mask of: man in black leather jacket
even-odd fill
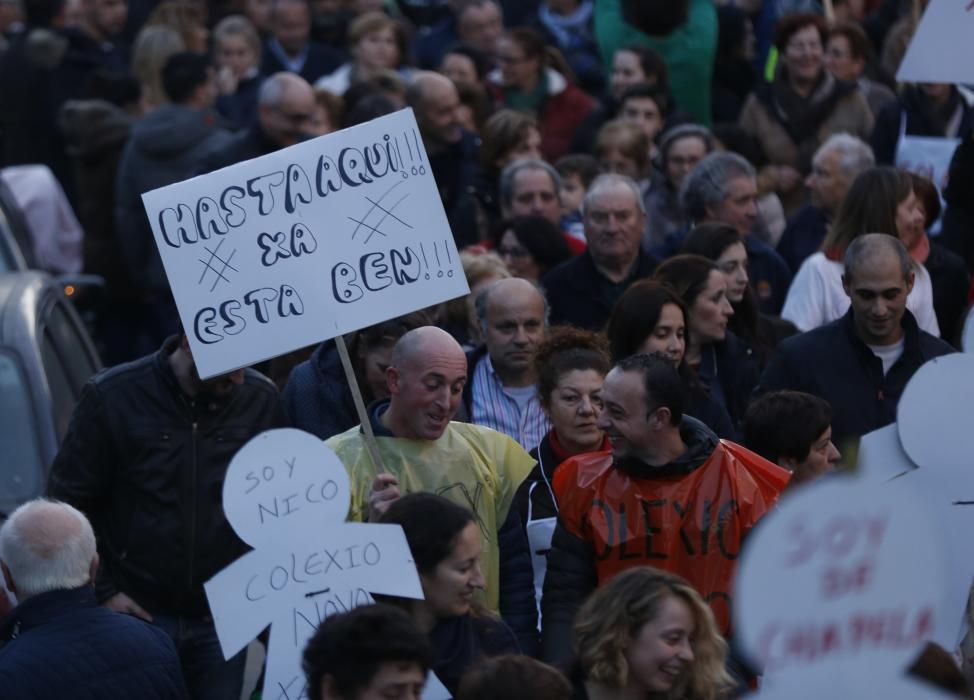
[[[100,372],[87,383],[51,471],[47,495],[72,504],[87,515],[95,528],[102,565],[95,583],[98,600],[108,607],[156,623],[173,637],[192,697],[238,699],[245,655],[224,662],[205,597],[203,583],[247,550],[225,519],[222,503],[223,480],[231,458],[252,436],[283,423],[278,417],[277,392],[271,381],[251,369],[239,370],[204,381],[198,375],[185,335],[170,337],[156,354]]]

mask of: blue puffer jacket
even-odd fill
[[[188,696],[177,655],[171,639],[160,629],[135,617],[119,614],[97,605],[94,590],[90,585],[75,589],[54,591],[33,596],[14,609],[0,624],[0,695],[6,700],[50,700],[60,698],[79,700],[114,700],[120,698],[138,698],[142,700],[187,700]]]

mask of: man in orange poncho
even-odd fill
[[[672,363],[650,355],[638,355],[621,361],[606,377],[602,391],[603,407],[599,423],[612,444],[612,453],[592,453],[574,457],[556,468],[553,485],[559,511],[543,592],[542,657],[553,662],[570,656],[574,614],[589,593],[621,571],[634,566],[649,565],[683,575],[710,604],[723,634],[730,629],[730,585],[743,538],[776,501],[789,479],[789,472],[731,442],[721,441],[703,423],[683,414],[685,388]]]

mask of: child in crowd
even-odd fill
[[[561,178],[560,198],[562,210],[561,229],[570,235],[580,240],[585,240],[584,229],[581,212],[581,206],[588,188],[599,173],[598,163],[593,156],[585,154],[572,154],[561,158],[554,165]]]

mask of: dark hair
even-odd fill
[[[845,38],[849,44],[850,54],[853,58],[865,61],[870,57],[872,48],[869,38],[863,29],[858,23],[850,22],[841,22],[831,28],[828,38],[841,37]]]
[[[475,522],[475,516],[471,511],[435,494],[420,492],[403,496],[391,504],[379,522],[390,524],[397,524],[402,527],[419,574],[431,574],[442,561],[449,557],[460,534],[469,524]]]
[[[623,18],[625,22],[652,36],[664,37],[686,24],[689,11],[689,0],[621,0]]]
[[[542,274],[572,257],[572,253],[562,233],[555,224],[543,217],[537,216],[514,217],[511,221],[503,222],[495,229],[494,242],[495,248],[499,248],[504,234],[510,229],[520,244],[527,250]]]
[[[825,19],[820,15],[808,12],[793,12],[785,15],[779,20],[775,28],[775,36],[774,43],[779,52],[784,53],[787,45],[793,36],[800,31],[810,26],[814,27],[818,32],[823,48],[827,40],[828,32],[828,25]]]
[[[647,83],[637,83],[625,89],[619,99],[620,109],[627,100],[635,98],[645,98],[652,99],[655,103],[660,112],[661,117],[664,119],[669,115],[671,107],[670,102],[670,96],[667,89]]]
[[[578,175],[586,189],[587,189],[598,175],[600,171],[597,160],[589,154],[582,154],[574,153],[559,158],[554,165],[556,169],[563,178],[573,175]]]
[[[491,107],[489,95],[482,84],[460,81],[455,83],[460,103],[463,106],[469,107],[472,111],[475,126],[478,132],[483,132],[487,120],[491,113]]]
[[[659,321],[663,307],[667,304],[674,304],[680,309],[686,325],[688,321],[687,308],[680,296],[672,288],[655,280],[643,279],[632,284],[621,296],[614,306],[607,325],[606,332],[612,361],[617,362],[636,353],[645,340],[652,334]]]
[[[947,692],[950,696],[967,698],[971,698],[971,687],[964,674],[958,667],[954,657],[943,647],[933,642],[927,642],[922,651],[907,671],[908,675],[926,682],[928,684]]]
[[[705,223],[694,227],[685,239],[680,252],[684,254],[699,255],[716,262],[729,247],[739,243],[744,245],[744,239],[733,226],[717,223]],[[759,308],[752,289],[748,284],[741,301],[732,304],[734,311],[728,325],[732,332],[753,344],[758,342],[759,328]]]
[[[560,379],[569,372],[577,370],[593,370],[605,376],[611,367],[606,340],[602,335],[571,326],[558,326],[550,329],[545,338],[536,349],[533,359],[533,364],[537,377],[538,394],[541,404],[547,408],[550,404],[550,398]]]
[[[913,188],[913,192],[924,208],[925,216],[924,225],[924,229],[929,229],[939,218],[942,211],[942,207],[938,190],[936,186],[929,178],[913,173],[909,173],[912,181]]]
[[[659,89],[668,90],[668,69],[665,62],[658,52],[644,45],[632,44],[617,49],[617,51],[626,51],[635,55],[646,78],[645,82],[655,85]]]
[[[470,59],[474,66],[478,80],[483,81],[490,70],[490,62],[486,54],[477,48],[465,42],[459,42],[451,45],[444,54],[444,59],[451,54],[455,54],[464,56]]]
[[[516,149],[527,139],[532,128],[540,133],[537,119],[532,115],[521,111],[510,109],[500,109],[489,117],[484,126],[480,151],[480,157],[481,165],[485,170],[494,172],[498,170],[497,161]]]
[[[653,275],[653,279],[668,285],[677,292],[689,309],[706,287],[711,273],[719,270],[718,266],[711,260],[699,255],[678,255],[667,260],[658,267]]]
[[[547,47],[543,36],[535,29],[525,26],[511,28],[507,33],[508,38],[519,46],[524,53],[526,59],[535,59],[539,61],[542,66],[546,65],[548,53]]]
[[[191,97],[200,86],[205,85],[209,77],[210,59],[208,55],[192,52],[178,52],[169,57],[164,65],[161,73],[163,90],[172,102],[176,104],[181,104]]]
[[[777,462],[782,458],[789,458],[801,462],[807,459],[813,445],[831,425],[832,411],[828,402],[816,396],[798,391],[783,390],[769,393],[759,397],[750,404],[745,414],[742,425],[743,441],[745,446],[771,462]]]
[[[897,206],[908,197],[913,188],[913,182],[909,174],[894,167],[885,166],[867,169],[856,177],[838,208],[835,218],[822,244],[822,251],[843,254],[854,239],[867,233],[882,233],[898,237],[896,222]]]
[[[135,77],[128,73],[113,72],[106,69],[97,69],[90,74],[86,80],[84,94],[86,99],[101,99],[123,108],[139,101],[142,94],[142,85]]]
[[[671,415],[670,425],[676,426],[680,423],[687,400],[687,389],[679,373],[668,359],[656,354],[636,354],[623,359],[614,368],[624,372],[640,372],[643,378],[646,395],[647,413],[663,407],[667,408]]]
[[[311,700],[320,700],[324,676],[331,676],[337,695],[348,698],[355,697],[371,683],[383,664],[415,664],[426,674],[434,660],[434,652],[426,635],[420,632],[412,618],[403,610],[389,605],[375,604],[358,607],[348,612],[327,617],[320,625],[304,649],[302,664],[308,683],[307,692]]]
[[[342,124],[345,128],[365,123],[382,116],[390,114],[398,110],[399,106],[387,95],[377,92],[363,96],[355,101],[354,105],[345,112]]]
[[[766,164],[767,160],[762,149],[755,138],[735,123],[721,123],[715,125],[712,130],[713,136],[725,150],[739,155],[745,158],[755,167],[759,168]]]
[[[533,700],[569,700],[572,696],[572,686],[564,675],[552,667],[526,656],[502,656],[483,660],[471,668],[461,679],[456,700],[494,700],[501,698],[508,700],[517,700],[521,698]]]
[[[25,22],[28,27],[33,27],[46,28],[51,27],[55,19],[61,14],[64,9],[66,4],[66,0],[26,0],[23,4]]]

